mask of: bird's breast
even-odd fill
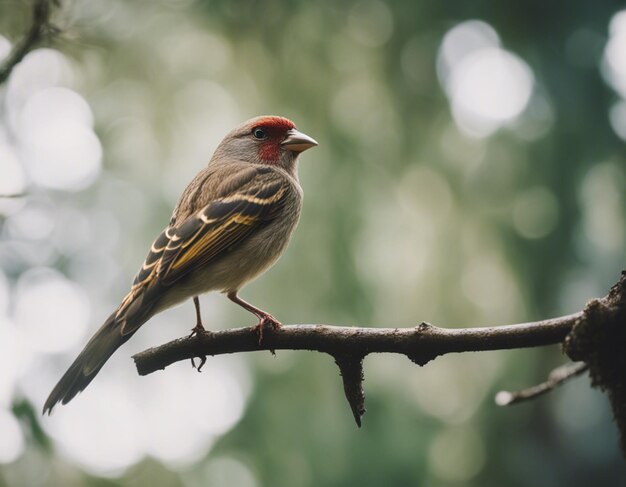
[[[243,241],[230,247],[220,258],[209,264],[192,272],[182,285],[189,296],[215,290],[225,292],[236,291],[255,278],[274,264],[285,250],[297,225],[300,215],[302,196],[299,190],[290,197],[279,214],[269,221],[254,229],[252,233]]]

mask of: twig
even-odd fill
[[[328,353],[334,356],[346,355],[364,356],[370,353],[402,353],[421,366],[438,356],[446,353],[521,348],[561,343],[576,321],[582,317],[583,311],[569,315],[535,322],[494,327],[472,328],[441,328],[425,323],[413,328],[370,328],[323,325],[287,325],[276,329],[266,328],[261,345],[251,327],[238,328],[208,333],[200,333],[192,337],[181,338],[136,354],[134,358],[139,375],[147,375],[179,361],[202,356],[266,350],[307,350]]]
[[[500,406],[506,406],[515,404],[532,399],[551,391],[568,380],[580,375],[588,370],[588,365],[581,361],[580,363],[563,365],[553,370],[549,375],[547,380],[535,386],[515,392],[503,391],[498,392],[495,397],[495,403]]]
[[[7,80],[13,69],[26,55],[29,52],[39,45],[46,38],[57,33],[59,30],[50,24],[50,19],[52,7],[52,3],[57,3],[49,0],[35,0],[33,5],[32,24],[29,30],[23,38],[17,42],[4,62],[0,66],[0,85]]]
[[[203,333],[176,340],[134,355],[135,364],[140,375],[147,375],[182,360],[213,355],[264,350],[308,350],[326,353],[334,357],[343,379],[345,393],[358,427],[364,414],[363,371],[362,361],[369,353],[396,353],[405,355],[416,364],[423,365],[441,355],[452,353],[533,347],[561,343],[570,359],[582,363],[554,371],[546,383],[517,393],[500,393],[498,403],[509,404],[536,397],[588,369],[594,386],[606,391],[610,399],[626,456],[626,387],[625,383],[626,355],[623,351],[626,343],[626,270],[606,297],[589,301],[584,310],[570,315],[529,323],[483,328],[441,328],[425,323],[413,328],[370,328],[321,325],[293,325],[267,329],[260,345],[255,327],[250,327]]]
[[[365,400],[364,391],[362,385],[364,379],[363,366],[363,356],[358,356],[336,355],[335,361],[340,370],[341,375],[343,380],[345,396],[349,403],[356,423],[359,428],[361,427],[361,419],[366,411],[364,405]]]
[[[583,317],[583,312],[536,322],[495,327],[450,329],[438,327],[425,323],[413,328],[369,328],[320,325],[290,325],[275,329],[269,328],[265,330],[263,341],[259,344],[256,332],[250,327],[198,334],[192,337],[182,338],[137,354],[133,357],[140,375],[146,375],[179,361],[202,356],[265,350],[307,350],[327,353],[334,357],[342,373],[345,392],[358,425],[365,410],[362,388],[362,359],[370,353],[395,353],[404,354],[415,363],[422,365],[445,353],[522,348],[561,343],[577,321]]]

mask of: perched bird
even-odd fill
[[[121,303],[90,340],[52,391],[42,410],[49,413],[58,402],[65,404],[86,388],[112,354],[154,315],[193,296],[197,319],[193,332],[204,330],[201,320],[198,295],[210,291],[219,291],[226,294],[229,299],[254,314],[259,320],[257,327],[259,334],[265,325],[281,326],[274,317],[240,298],[237,293],[244,285],[274,264],[285,249],[299,218],[302,199],[302,191],[297,174],[298,156],[302,152],[318,144],[314,139],[296,130],[294,123],[284,117],[264,116],[248,120],[227,134],[217,148],[208,165],[195,177],[184,191],[165,230],[156,238],[130,290]]]

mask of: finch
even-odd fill
[[[114,352],[154,315],[191,297],[194,301],[197,320],[193,332],[204,330],[201,320],[198,296],[209,291],[221,291],[232,301],[254,314],[259,320],[257,329],[260,333],[265,325],[281,326],[274,317],[240,298],[237,293],[243,286],[273,265],[286,248],[300,215],[302,200],[302,192],[297,173],[298,159],[301,152],[318,145],[314,139],[298,131],[292,121],[279,116],[263,116],[248,120],[227,134],[215,151],[209,163],[191,182],[184,191],[173,212],[169,224],[154,242],[127,295],[90,340],[54,388],[44,405],[43,412],[49,414],[57,403],[65,404],[86,388]]]

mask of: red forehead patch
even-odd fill
[[[270,116],[257,119],[254,124],[255,127],[261,126],[274,131],[280,132],[289,130],[295,128],[295,124],[290,120],[286,118],[277,116]]]

